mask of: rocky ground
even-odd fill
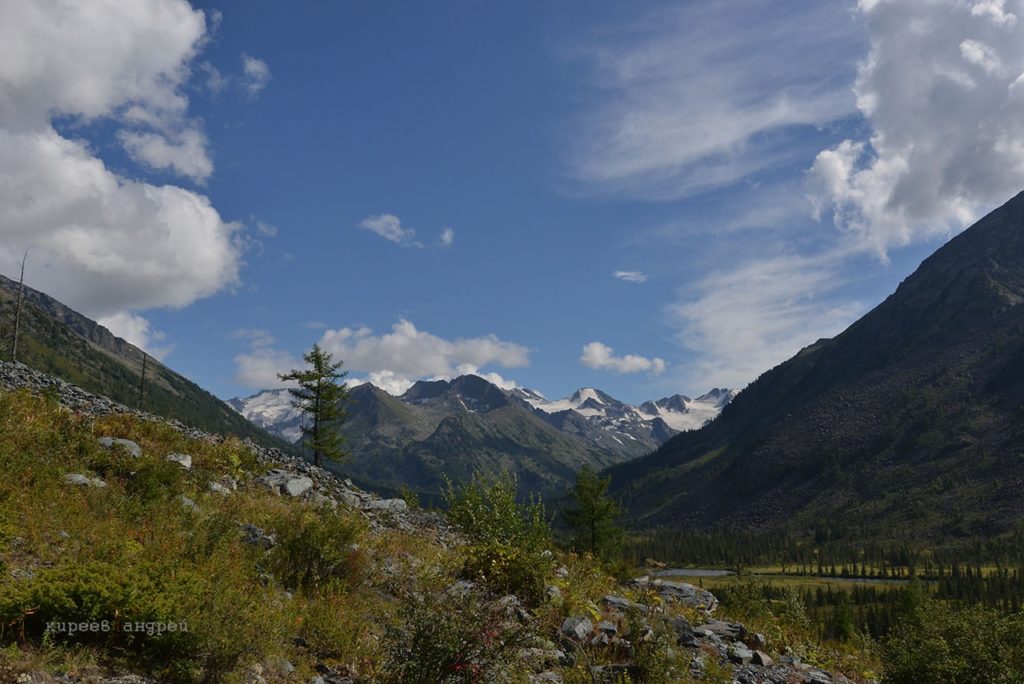
[[[530,682],[563,682],[569,671],[578,673],[582,664],[592,682],[646,681],[634,657],[640,644],[669,635],[666,647],[675,662],[689,663],[684,677],[707,680],[711,672],[728,672],[732,681],[747,684],[848,684],[848,678],[804,664],[791,653],[775,651],[763,635],[750,632],[744,625],[714,618],[719,602],[712,593],[689,584],[664,581],[643,576],[622,584],[618,591],[596,599],[596,611],[566,616],[555,633],[546,633],[539,620],[512,594],[495,600],[507,617],[529,633],[529,646],[518,653]],[[261,488],[276,496],[301,499],[316,505],[345,508],[363,515],[372,531],[396,529],[430,538],[430,542],[447,549],[462,542],[440,514],[410,509],[403,499],[383,499],[300,459],[275,450],[248,443],[266,469],[246,482],[226,477],[209,483],[210,492],[228,497],[242,488]],[[0,389],[26,388],[53,396],[72,411],[94,415],[131,414],[140,420],[166,422],[192,439],[218,441],[223,439],[113,402],[20,364],[0,363]],[[35,672],[23,672],[12,676],[17,684],[150,684],[154,681],[138,674],[73,677]],[[247,684],[296,681],[291,663],[277,662],[254,666],[248,674]],[[243,521],[238,524],[245,543],[269,550],[278,543],[275,534]],[[358,676],[320,664],[309,684],[339,684],[363,681]],[[103,435],[100,444],[138,458],[143,452],[136,442]],[[572,581],[565,565],[556,564],[554,582],[547,588],[548,600],[556,605],[562,596],[558,584]],[[64,478],[68,487],[106,487],[106,483],[85,473],[68,473]],[[450,593],[482,591],[472,582],[463,579],[445,590]],[[165,457],[187,471],[192,468],[192,456],[178,453]],[[381,575],[396,575],[393,559],[375,558]],[[181,496],[183,506],[196,507],[196,502]]]

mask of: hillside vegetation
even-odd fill
[[[453,531],[438,515],[409,509],[402,500],[380,500],[291,457],[130,414],[98,416],[67,411],[52,395],[37,397],[20,390],[0,395],[0,682],[114,682],[106,677],[131,671],[162,682],[298,682],[726,682],[745,672],[749,681],[848,681],[821,669],[844,669],[857,681],[879,668],[871,653],[820,644],[811,631],[782,615],[763,615],[747,628],[711,618],[716,598],[691,585],[643,581],[620,584],[597,561],[561,552],[553,544],[543,509],[517,504],[514,485],[481,482],[451,494]],[[132,440],[123,445],[100,437]]]

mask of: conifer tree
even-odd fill
[[[623,532],[616,522],[621,513],[620,507],[607,493],[611,478],[601,478],[589,466],[585,466],[576,474],[576,483],[570,495],[575,505],[564,510],[564,516],[568,524],[576,533],[573,543],[576,549],[588,551],[595,556],[610,560],[620,553],[623,539]]]
[[[312,451],[315,465],[322,466],[324,457],[336,461],[344,459],[343,440],[340,428],[348,414],[343,404],[348,400],[348,392],[341,380],[347,375],[347,371],[340,371],[343,362],[334,362],[331,354],[315,343],[312,350],[302,356],[307,365],[306,369],[294,369],[287,373],[277,375],[283,381],[297,383],[297,387],[288,389],[293,399],[293,406],[306,415],[311,421],[303,424],[304,446]]]

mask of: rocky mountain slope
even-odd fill
[[[18,349],[18,360],[28,365],[124,404],[138,407],[143,357],[143,352],[92,320],[39,291],[26,286]],[[247,422],[222,401],[186,378],[151,357],[146,360],[146,381],[143,407],[150,412],[208,430],[248,437],[268,445],[289,448],[287,444]],[[0,346],[3,358],[9,359],[18,284],[0,275]]]
[[[715,417],[736,392],[716,389],[696,399],[678,395],[632,407],[596,389],[583,388],[564,400],[549,401],[537,393],[522,389],[505,390],[473,374],[446,381],[419,381],[397,398],[368,383],[353,387],[344,429],[351,460],[335,467],[363,483],[392,490],[408,486],[428,496],[436,496],[446,476],[458,482],[479,468],[488,473],[510,468],[525,485],[547,494],[565,486],[583,463],[600,468],[647,453],[681,430],[696,428]],[[301,417],[292,407],[288,390],[267,390],[243,399],[232,399],[228,403],[255,424],[294,443],[301,439]]]
[[[543,539],[524,549],[493,541],[507,563],[527,555],[540,590],[532,594],[533,582],[509,582],[502,565],[475,566],[477,555],[490,548],[436,514],[412,509],[401,499],[382,499],[289,454],[171,423],[20,365],[0,363],[0,628],[0,682],[60,684],[140,684],[236,681],[252,684],[333,684],[431,682],[725,681],[848,684],[851,680],[827,666],[802,663],[795,650],[834,663],[838,654],[772,624],[774,632],[724,619],[714,594],[689,584],[641,577],[619,584],[590,559],[562,552]]]
[[[903,538],[992,536],[1013,529],[1024,517],[1024,500],[1018,495],[1024,480],[1024,259],[1024,193],[993,212],[931,255],[890,297],[834,339],[820,339],[752,383],[706,428],[678,435],[649,456],[611,470],[613,485],[638,523],[649,526],[692,527],[734,523],[770,526],[787,523],[814,524],[843,534]]]

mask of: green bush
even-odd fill
[[[184,479],[183,470],[179,464],[162,460],[142,463],[136,472],[126,483],[126,495],[142,503],[146,504],[168,499],[181,494],[184,490]]]
[[[270,566],[275,577],[287,587],[312,595],[324,590],[333,590],[360,579],[363,558],[355,544],[363,528],[354,518],[343,517],[329,508],[298,506],[287,513],[275,527],[278,543],[271,552]]]
[[[925,599],[914,606],[898,623],[885,643],[885,682],[893,684],[918,684],[922,682],[954,682],[958,684],[1008,684],[1021,682],[1024,671],[1024,615],[1003,615],[993,610],[975,606],[957,606],[935,600]]]
[[[496,602],[484,600],[470,592],[459,594],[451,592],[441,594],[429,592],[423,594],[411,595],[404,599],[397,626],[389,630],[385,638],[385,649],[381,680],[387,684],[473,684],[523,681],[518,655],[519,651],[529,645],[529,633],[523,626],[506,616],[505,607]]]
[[[449,481],[445,494],[449,520],[469,539],[463,573],[496,591],[515,594],[530,606],[543,602],[546,580],[552,568],[551,533],[542,504],[537,498],[522,504],[516,498],[517,482],[510,474],[490,482],[477,474],[471,482],[457,490]]]

